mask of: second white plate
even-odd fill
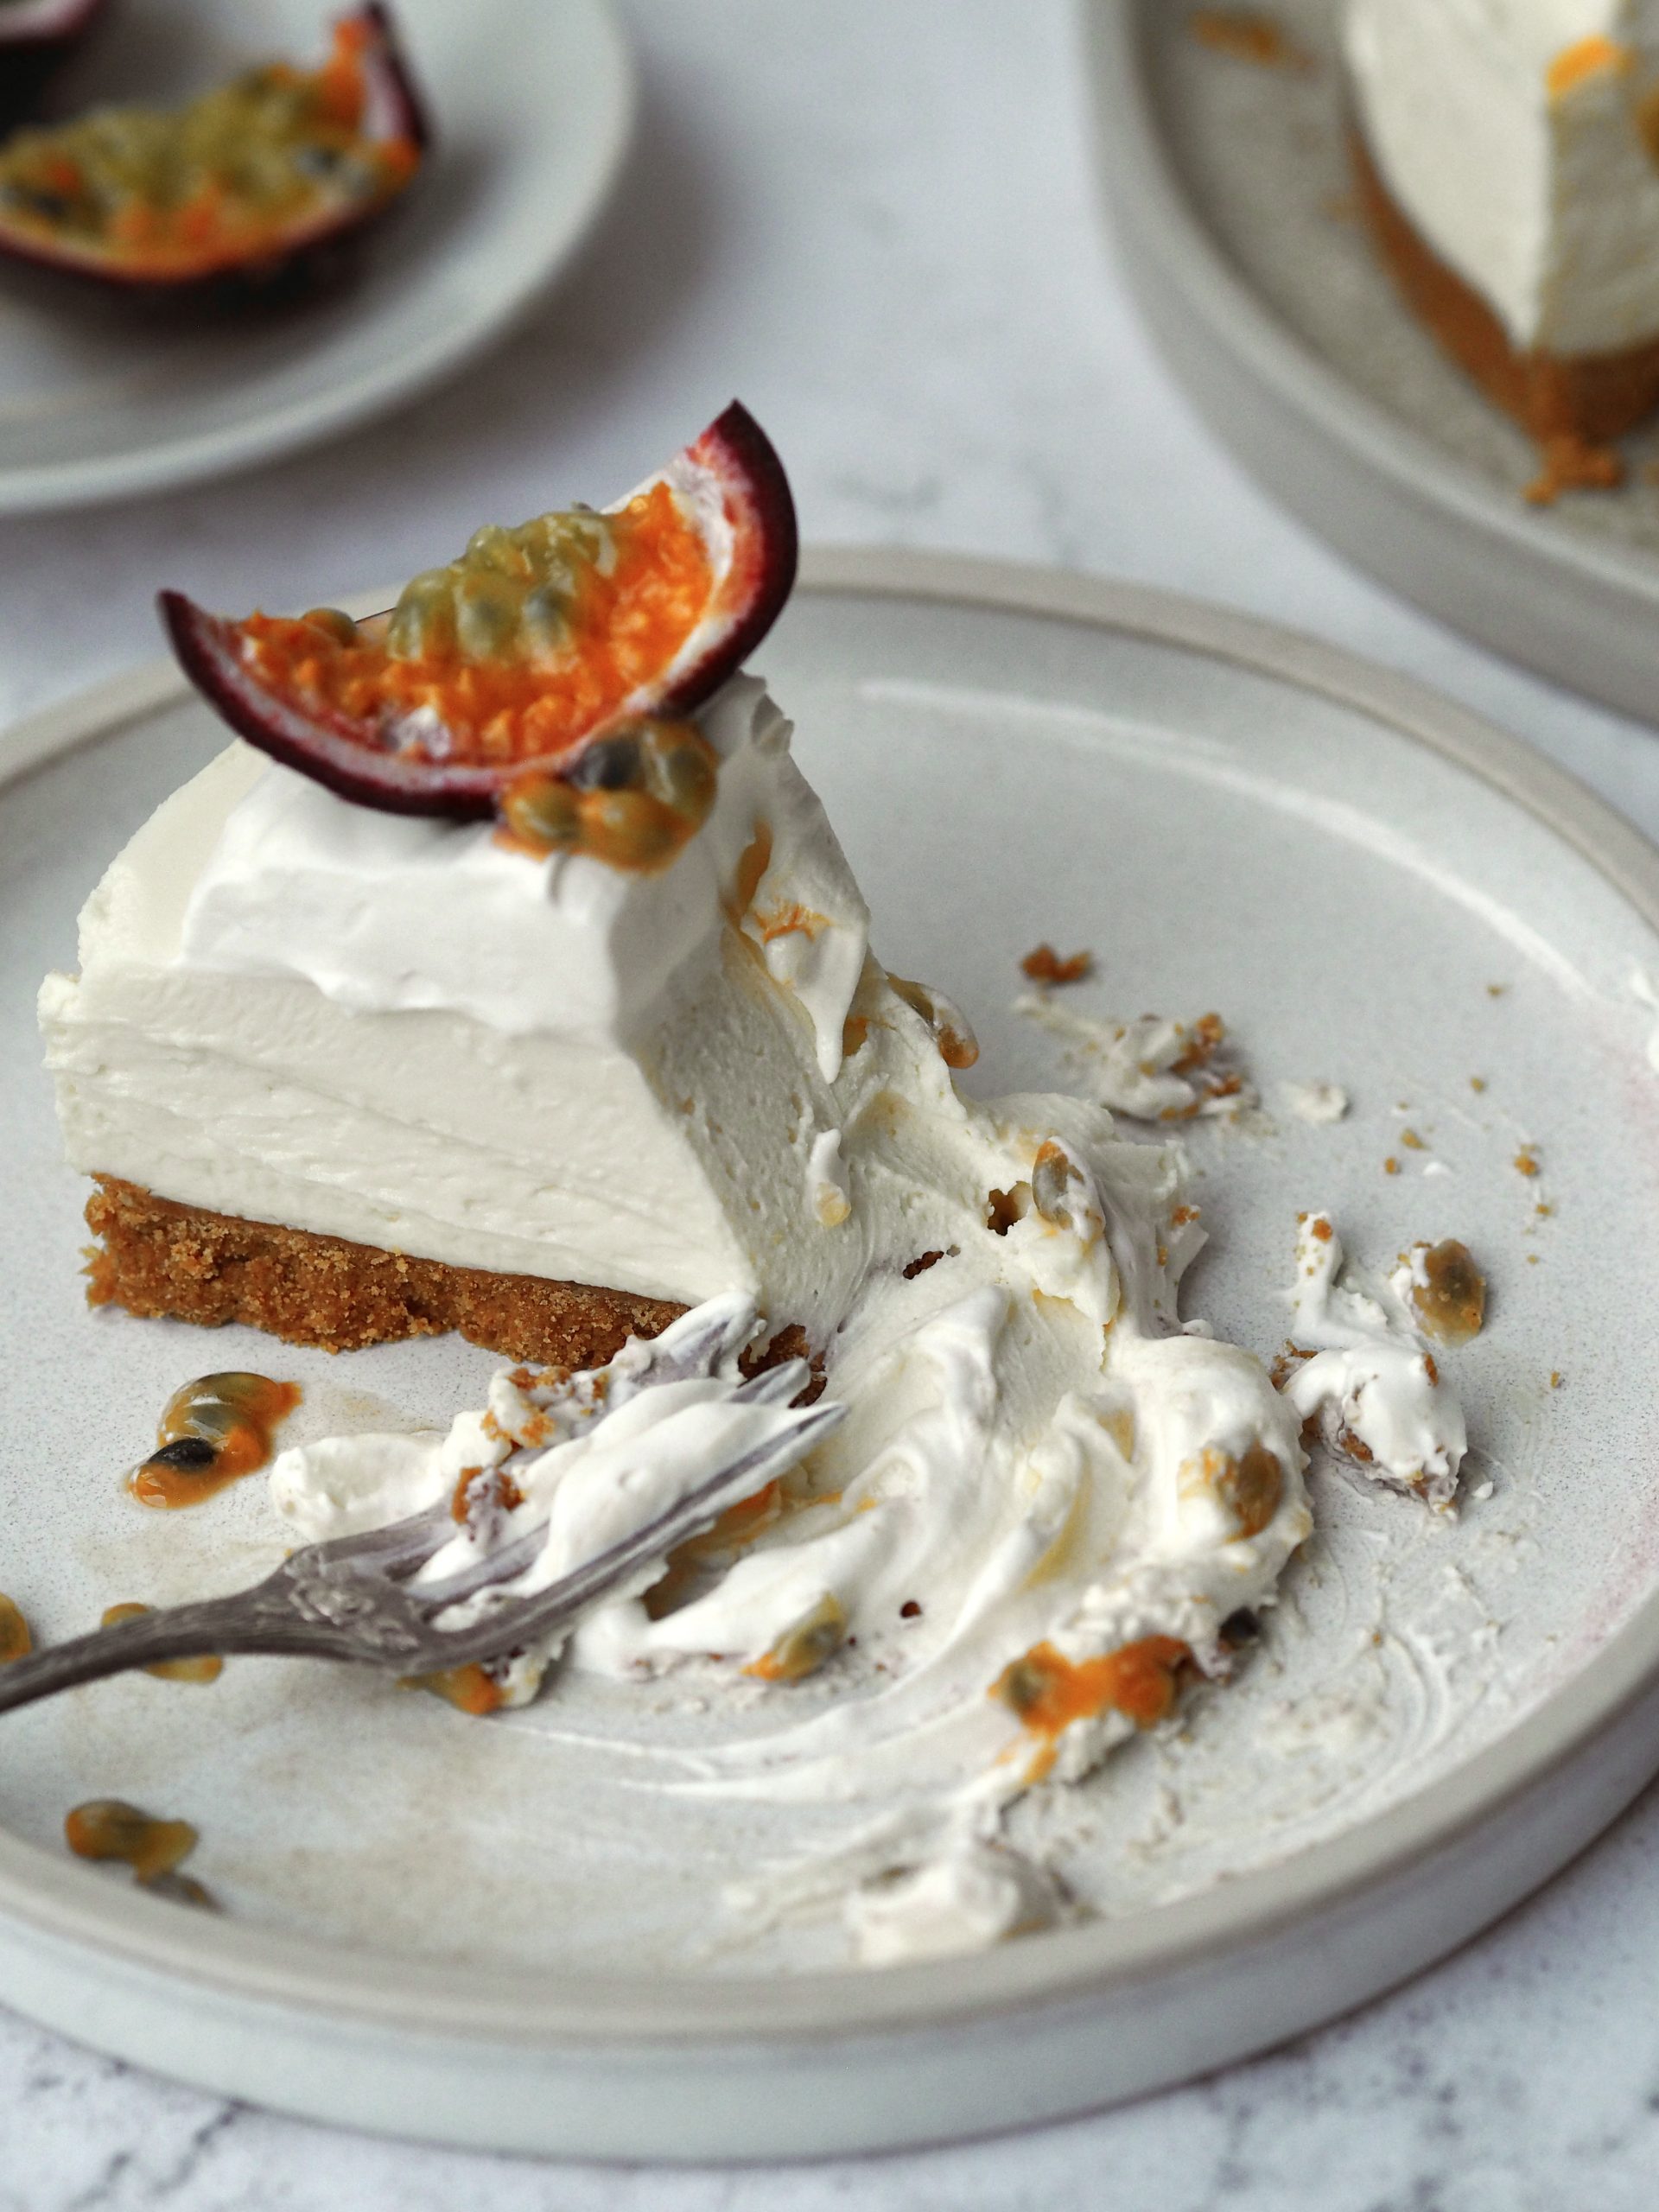
[[[188,317],[22,272],[0,270],[0,513],[22,514],[158,491],[259,463],[348,429],[454,373],[525,311],[569,261],[602,204],[626,152],[634,104],[631,60],[605,0],[397,0],[397,15],[434,118],[437,145],[426,172],[365,248],[360,273],[312,300]],[[321,54],[330,10],[317,0],[143,0],[115,19],[60,90],[57,105],[72,111],[100,99],[168,99],[221,79],[254,57]]]
[[[1522,492],[1539,469],[1533,446],[1449,361],[1400,302],[1357,216],[1349,171],[1334,0],[1274,0],[1271,12],[1318,64],[1312,71],[1257,65],[1215,50],[1192,36],[1188,0],[1085,0],[1101,168],[1128,276],[1167,361],[1219,435],[1274,495],[1358,566],[1466,633],[1574,690],[1650,722],[1659,718],[1659,425],[1629,441],[1630,479],[1618,493],[1569,494],[1548,512],[1526,505]]]

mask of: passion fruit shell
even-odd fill
[[[0,0],[0,125],[9,125],[29,112],[50,78],[81,42],[106,9],[108,0]]]
[[[0,150],[0,256],[134,294],[157,297],[265,287],[320,272],[388,213],[417,173],[431,139],[427,117],[387,7],[375,0],[335,22],[331,54],[312,71],[276,61],[255,69],[176,111],[105,107],[59,127],[20,130]],[[30,0],[0,1],[0,71],[10,68],[3,29],[9,15],[35,12]]]
[[[690,715],[735,671],[771,627],[791,590],[798,554],[795,511],[782,463],[757,423],[736,402],[664,469],[610,509],[547,516],[512,531],[480,530],[461,561],[415,578],[395,608],[358,625],[327,608],[296,622],[215,615],[175,591],[160,594],[160,613],[181,667],[231,728],[261,749],[347,798],[386,811],[473,820],[522,810],[521,835],[553,811],[537,779],[569,783],[590,802],[603,796],[602,779],[583,773],[582,758],[597,741],[634,756],[642,724]],[[645,766],[696,784],[696,760],[671,743],[658,762],[647,743]],[[707,794],[687,785],[653,795],[698,820]]]

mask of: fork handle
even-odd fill
[[[89,1681],[163,1662],[228,1652],[353,1656],[347,1649],[330,1650],[327,1632],[274,1611],[264,1617],[248,1603],[257,1593],[246,1591],[233,1597],[196,1601],[162,1608],[84,1634],[0,1666],[0,1714]]]

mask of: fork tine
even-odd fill
[[[732,1402],[752,1404],[789,1403],[811,1379],[811,1370],[806,1360],[797,1357],[760,1372],[738,1386],[732,1394]]]
[[[544,1520],[495,1553],[474,1562],[440,1584],[422,1586],[414,1593],[419,1601],[429,1605],[429,1617],[490,1586],[512,1580],[531,1565],[545,1541],[547,1523]],[[730,1402],[748,1405],[787,1404],[811,1378],[807,1362],[797,1358],[752,1378],[732,1391]],[[760,1487],[766,1477],[756,1478],[755,1488]],[[724,1481],[724,1474],[711,1479]]]
[[[791,1413],[771,1438],[729,1463],[664,1512],[544,1589],[524,1599],[506,1600],[481,1620],[454,1631],[439,1630],[446,1650],[445,1664],[462,1664],[500,1656],[536,1637],[573,1627],[630,1575],[712,1523],[727,1504],[752,1493],[794,1463],[843,1420],[845,1408],[838,1403],[822,1403]],[[436,1591],[416,1591],[418,1599],[435,1599],[434,1612],[455,1601],[441,1585]]]
[[[645,1387],[712,1374],[724,1358],[742,1348],[754,1332],[757,1316],[753,1300],[735,1292],[724,1298],[709,1301],[674,1321],[654,1339],[636,1340],[612,1362],[608,1406],[613,1409]]]
[[[446,1503],[441,1503],[419,1515],[375,1529],[322,1541],[308,1549],[315,1563],[325,1567],[359,1566],[394,1579],[415,1572],[444,1544],[454,1531]]]

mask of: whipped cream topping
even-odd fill
[[[1427,245],[1491,305],[1516,346],[1569,354],[1619,351],[1659,332],[1659,131],[1653,103],[1659,88],[1659,0],[1348,0],[1344,34],[1351,81],[1367,146],[1390,194]]]
[[[1313,1212],[1299,1224],[1292,1328],[1294,1350],[1311,1353],[1286,1376],[1284,1392],[1303,1419],[1316,1421],[1328,1447],[1373,1480],[1420,1495],[1439,1510],[1450,1504],[1468,1441],[1461,1405],[1413,1318],[1412,1287],[1425,1281],[1418,1246],[1383,1285],[1368,1284],[1351,1269],[1344,1275],[1343,1246],[1327,1213]]]
[[[826,1080],[837,1071],[842,1025],[863,962],[868,914],[817,799],[788,756],[789,727],[755,678],[738,677],[705,710],[698,724],[721,760],[717,797],[710,819],[677,865],[656,874],[619,870],[581,852],[536,858],[499,840],[493,824],[398,816],[344,801],[313,780],[238,745],[210,772],[205,802],[227,807],[188,893],[170,960],[178,969],[251,976],[301,976],[334,1003],[361,1014],[433,1007],[462,1014],[512,1037],[536,1033],[599,1046],[634,1043],[653,1025],[669,994],[712,963],[741,858],[765,823],[772,859],[744,924],[811,1017]],[[798,928],[779,927],[779,880],[811,897]]]

